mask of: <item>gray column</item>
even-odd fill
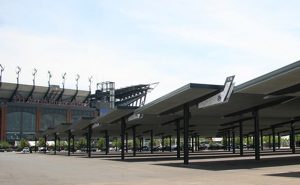
[[[278,139],[278,149],[280,149],[281,145],[281,137],[280,133],[277,133]]]
[[[184,164],[189,164],[189,151],[188,144],[189,128],[189,121],[190,117],[189,104],[184,104],[183,109],[183,113],[184,129]]]
[[[89,159],[91,156],[91,145],[92,131],[92,125],[89,125],[88,130],[88,155]]]
[[[235,148],[235,131],[233,128],[232,133],[232,146],[233,154],[235,154],[236,153]]]
[[[169,147],[170,147],[169,151],[172,152],[172,147],[171,149],[172,145],[172,136],[170,136],[169,139]]]
[[[136,131],[135,127],[132,128],[133,140],[133,156],[136,156]]]
[[[260,140],[259,135],[259,112],[260,111],[256,110],[254,112],[253,110],[254,124],[254,138],[255,154],[255,160],[260,160],[260,152],[259,147],[260,149],[259,144],[260,146],[259,138]]]
[[[152,155],[154,151],[153,148],[154,143],[153,138],[153,130],[150,131],[150,136],[151,140],[150,138],[151,142],[150,146],[151,152]]]
[[[292,153],[295,154],[296,153],[295,144],[295,127],[293,121],[291,124],[291,135],[290,139],[291,141],[291,145]]]
[[[69,130],[68,133],[68,156],[70,156],[70,148],[71,150],[70,145],[71,140],[70,142],[71,138],[71,130]]]
[[[260,146],[262,151],[263,149],[263,130],[260,131],[261,137],[261,141],[260,139],[261,143],[260,145],[262,146]]]
[[[272,127],[272,138],[273,152],[277,151],[276,150],[275,141],[275,127]]]
[[[176,143],[177,141],[177,148],[176,146],[177,150],[177,159],[181,158],[180,157],[180,120],[177,120],[176,123],[176,127],[177,139]]]
[[[121,160],[124,160],[125,158],[125,134],[126,124],[124,116],[121,120]]]
[[[54,137],[54,155],[56,155],[57,147],[57,134],[55,132]]]
[[[242,122],[239,122],[239,132],[240,130],[239,135],[239,139],[240,151],[240,155],[243,156],[243,137],[244,139],[243,132],[243,126]]]
[[[105,131],[105,139],[106,149],[105,152],[107,156],[109,152],[109,140],[108,131]]]

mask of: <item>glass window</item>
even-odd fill
[[[42,110],[41,125],[41,130],[45,130],[50,127],[55,127],[57,125],[61,123],[65,123],[66,121],[66,110],[60,109],[44,109]]]

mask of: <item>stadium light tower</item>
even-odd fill
[[[18,65],[16,68],[17,80],[17,84],[19,84],[19,75],[21,71],[21,69]]]
[[[33,70],[32,76],[33,74],[33,85],[35,85],[35,79],[37,71],[37,69],[35,67]]]
[[[50,88],[50,82],[52,75],[50,71],[48,71],[48,85]]]
[[[93,76],[91,76],[88,78],[89,82],[89,90],[91,93],[91,88],[92,80]]]
[[[80,77],[79,74],[77,74],[75,79],[76,81],[76,88],[78,91],[78,82]]]
[[[0,74],[0,82],[2,82],[2,74],[4,70],[4,67],[0,64],[1,71]]]
[[[63,89],[65,87],[65,83],[66,75],[66,71],[62,76],[63,81],[62,82]]]

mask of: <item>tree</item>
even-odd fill
[[[38,143],[38,147],[44,147],[45,146],[45,142],[44,138],[39,138]]]
[[[121,148],[121,141],[119,139],[115,139],[112,143],[112,146],[116,148],[117,150],[117,148]]]
[[[21,148],[30,147],[30,145],[28,141],[25,139],[23,137],[20,141],[19,146]]]
[[[11,145],[6,141],[0,141],[0,149],[7,149],[11,147]]]
[[[97,148],[101,149],[99,150],[104,150],[105,148],[105,139],[103,138],[99,138],[99,139],[96,144]]]
[[[61,141],[59,147],[61,149],[66,150],[68,146],[68,143],[65,141]]]
[[[77,149],[80,149],[85,148],[87,143],[85,138],[80,138],[76,143],[75,145]]]

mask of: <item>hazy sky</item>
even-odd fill
[[[20,83],[32,84],[32,68],[38,68],[37,84],[47,86],[47,70],[53,72],[52,84],[61,84],[61,75],[66,72],[66,87],[75,88],[75,75],[80,73],[79,88],[88,90],[88,77],[93,75],[93,89],[98,81],[115,81],[117,88],[142,83],[160,82],[159,86],[148,96],[151,100],[186,84],[191,82],[202,83],[223,84],[226,76],[235,75],[237,84],[241,83],[268,72],[296,61],[300,59],[300,1],[296,0],[282,1],[270,0],[232,1],[218,0],[214,1],[186,0],[130,0],[122,1],[106,0],[91,0],[87,1],[63,0],[0,0],[0,62],[5,68],[3,75],[3,81],[10,82],[16,82],[15,66],[23,68],[20,74]]]

